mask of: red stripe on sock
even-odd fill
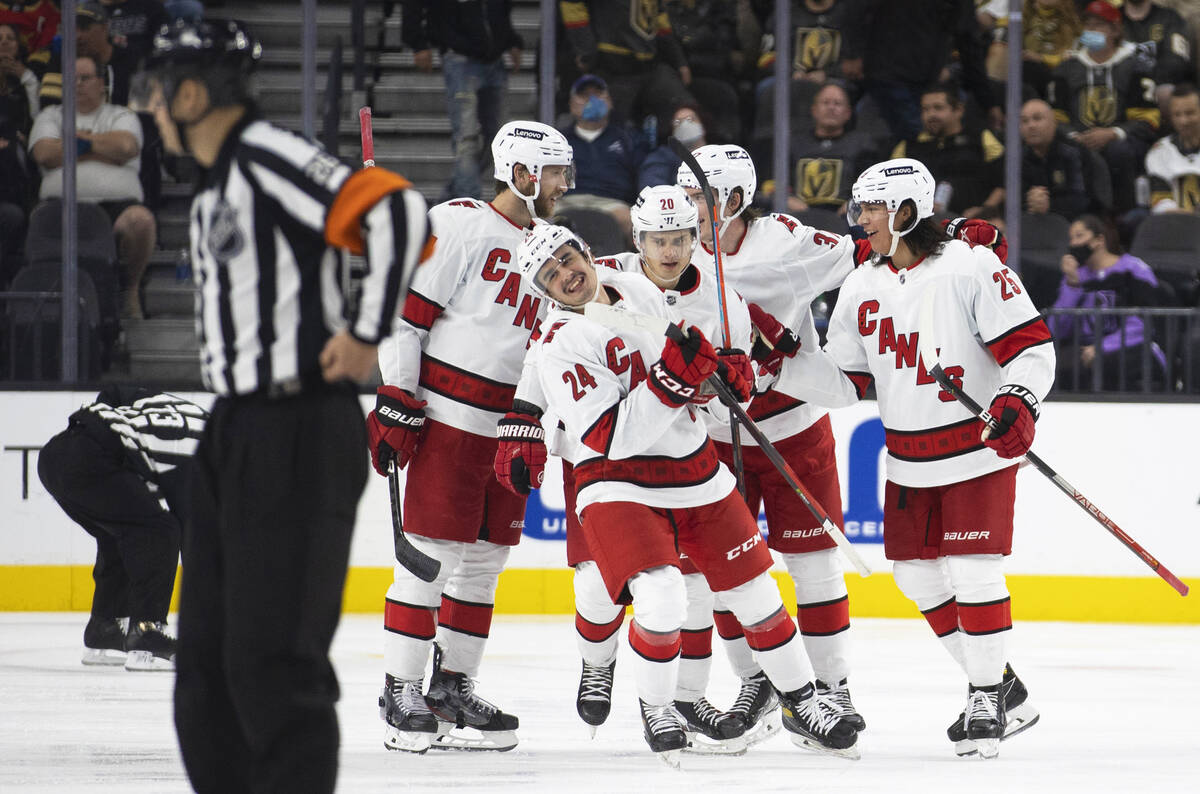
[[[712,652],[712,626],[703,629],[693,630],[681,629],[681,655],[685,658],[700,659],[710,657]]]
[[[801,633],[810,636],[825,636],[835,634],[849,629],[848,595],[834,601],[800,606],[798,610],[797,619]]]
[[[714,611],[714,624],[719,635],[724,640],[736,640],[744,635],[743,627],[732,612],[724,611]]]
[[[436,632],[436,626],[435,609],[398,602],[388,599],[385,603],[384,624],[386,630],[424,640],[433,640]]]
[[[625,616],[625,611],[623,608],[615,619],[605,624],[598,624],[589,621],[576,611],[575,624],[578,633],[587,641],[597,643],[607,640],[615,634],[622,624]]]
[[[467,602],[443,595],[438,621],[439,626],[462,633],[484,638],[488,637],[493,613],[493,605]]]
[[[681,644],[681,634],[678,630],[664,633],[648,631],[639,625],[636,620],[631,621],[628,638],[630,647],[642,657],[654,662],[668,662],[675,658],[680,652]]]
[[[754,650],[759,652],[768,651],[781,646],[790,641],[796,635],[796,625],[782,606],[773,615],[753,626],[745,626],[745,633],[748,644]]]
[[[938,606],[921,612],[934,632],[939,637],[944,637],[958,630],[959,624],[959,614],[958,603],[953,598]]]
[[[1007,597],[998,601],[979,604],[958,603],[959,625],[965,633],[973,635],[989,634],[1011,629],[1012,625],[1011,612],[1011,601]]]

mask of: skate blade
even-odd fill
[[[861,754],[857,744],[841,749],[828,747],[804,735],[792,733],[790,739],[794,745],[818,753],[853,760],[860,760]]]
[[[748,746],[744,736],[721,740],[715,740],[701,733],[687,731],[688,744],[682,751],[689,754],[698,755],[715,755],[738,756],[746,754]]]
[[[436,734],[431,732],[401,731],[390,724],[385,726],[384,745],[386,749],[417,754],[423,754],[428,751]]]
[[[127,653],[124,665],[125,669],[132,672],[161,671],[175,671],[175,661],[158,657],[148,651],[135,650]]]
[[[1040,720],[1040,713],[1033,707],[1026,702],[1008,712],[1006,729],[1001,741],[1006,741],[1032,727]],[[955,743],[955,751],[958,756],[962,757],[973,756],[978,752],[973,740],[965,739]]]
[[[682,770],[681,756],[682,749],[674,749],[656,753],[657,757],[665,764],[669,767],[677,771]]]
[[[489,751],[504,752],[515,748],[519,742],[515,731],[481,731],[471,728],[456,729],[455,723],[439,722],[439,730],[431,745],[432,749],[440,750],[473,751]]]
[[[589,733],[589,739],[595,740],[599,726],[593,725],[588,724],[587,726]]]
[[[127,656],[126,652],[114,649],[100,649],[86,648],[81,659],[82,664],[90,666],[123,666],[126,662]]]
[[[976,754],[982,759],[986,760],[998,757],[1001,739],[995,738],[982,739],[972,740],[975,746]]]
[[[756,745],[774,736],[782,729],[781,714],[780,709],[776,708],[766,714],[741,737],[746,741],[747,747]]]

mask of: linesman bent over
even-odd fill
[[[238,22],[205,21],[195,25],[179,22],[157,35],[151,63],[156,75],[156,118],[167,142],[182,140],[204,171],[191,211],[191,250],[199,290],[198,321],[204,384],[218,395],[196,454],[192,516],[185,528],[175,708],[182,755],[193,786],[200,792],[267,791],[334,791],[337,771],[338,728],[334,707],[339,688],[327,654],[338,621],[356,509],[366,478],[364,419],[353,382],[367,379],[376,363],[376,345],[391,329],[408,278],[425,251],[428,235],[424,202],[403,178],[375,167],[354,173],[315,145],[259,119],[246,85],[261,48]],[[366,255],[366,274],[352,278],[339,248]]]

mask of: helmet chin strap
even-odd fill
[[[916,226],[919,220],[915,222],[908,228],[902,231],[895,230],[895,221],[898,210],[888,212],[889,222],[889,229],[892,235],[891,240],[891,244],[887,256],[889,259],[893,257],[898,246],[900,239],[912,231]]]

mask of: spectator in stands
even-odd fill
[[[1105,163],[1097,155],[1070,138],[1061,130],[1048,103],[1040,99],[1031,99],[1023,105],[1020,117],[1020,132],[1022,140],[1022,190],[1024,211],[1036,214],[1056,213],[1071,221],[1086,211],[1101,215],[1111,209],[1111,189]]]
[[[1154,78],[1157,84],[1159,106],[1164,109],[1175,83],[1195,81],[1196,70],[1191,51],[1191,34],[1185,22],[1178,12],[1150,0],[1125,0],[1122,10],[1124,39],[1136,45],[1151,57],[1155,65]]]
[[[712,137],[723,142],[742,138],[742,94],[739,90],[739,80],[746,77],[747,87],[753,64],[742,45],[741,15],[736,0],[677,0],[666,4],[670,25],[683,50],[692,77],[688,90],[706,111],[712,127]]]
[[[1059,123],[1068,125],[1070,136],[1091,150],[1100,152],[1109,166],[1112,176],[1115,209],[1119,213],[1129,212],[1135,205],[1134,184],[1148,149],[1155,137],[1160,123],[1160,113],[1156,105],[1152,63],[1131,43],[1122,41],[1121,12],[1103,0],[1092,0],[1085,9],[1081,48],[1054,70],[1049,99]]]
[[[37,76],[44,71],[50,55],[50,46],[57,34],[61,16],[58,6],[54,0],[35,0],[31,2],[0,0],[0,23],[12,24],[19,33],[21,44],[25,52],[29,53],[29,65]]]
[[[792,39],[789,43],[792,58],[791,75],[792,81],[810,83],[814,92],[829,80],[841,77],[841,61],[846,55],[843,47],[844,31],[854,23],[850,17],[851,5],[843,0],[800,0],[791,4]],[[776,55],[775,28],[775,16],[773,8],[763,27],[763,37],[757,66],[759,79],[755,93],[760,99],[773,88]]]
[[[1076,45],[1082,28],[1075,0],[1023,0],[1023,40],[1022,44],[1023,80],[1027,95],[1045,98],[1053,71]],[[1007,79],[1007,26],[1008,0],[993,0],[985,8],[988,15],[997,14],[995,31],[987,59],[989,76],[1001,83]]]
[[[828,209],[844,215],[853,182],[864,169],[878,160],[873,141],[869,135],[850,128],[853,110],[848,92],[840,82],[825,83],[814,98],[811,108],[813,127],[793,134],[789,150],[793,181],[789,191],[787,206],[789,212],[801,212],[813,207]],[[760,158],[759,173],[770,173],[773,152],[767,149]],[[765,180],[760,189],[765,198],[774,194],[774,180]]]
[[[1151,189],[1150,202],[1153,213],[1172,212],[1200,213],[1200,96],[1194,84],[1182,83],[1175,86],[1168,103],[1169,120],[1175,132],[1157,141],[1147,154],[1145,163]]]
[[[636,196],[638,169],[646,155],[645,138],[631,134],[627,128],[611,121],[612,105],[605,80],[590,73],[579,78],[572,86],[570,104],[574,125],[562,130],[573,150],[577,185],[558,202],[558,209],[569,215],[569,210],[575,208],[594,209],[606,212],[615,218],[631,244],[632,237],[629,209]]]
[[[130,81],[137,68],[136,58],[124,48],[114,46],[109,34],[108,15],[104,6],[98,2],[82,2],[77,6],[76,17],[77,56],[92,56],[101,67],[101,74],[108,101],[116,105],[128,104]],[[39,95],[41,107],[62,102],[61,55],[56,51],[51,57],[47,68],[42,77]]]
[[[924,89],[940,80],[954,50],[958,51],[963,86],[968,89],[994,129],[1002,126],[1004,113],[993,92],[984,67],[984,53],[972,0],[910,0],[903,2],[888,0],[843,0],[854,23],[844,31],[846,51],[841,66],[844,78],[854,81],[863,80],[865,89],[875,100],[896,139],[915,138],[921,131],[920,99]]]
[[[671,149],[669,143],[665,143],[649,152],[642,162],[638,170],[637,187],[639,193],[643,187],[675,183],[678,167],[683,160]],[[672,116],[670,136],[678,140],[691,151],[707,144],[708,119],[704,111],[697,105],[686,103],[677,108]]]
[[[1054,308],[1096,308],[1147,307],[1157,305],[1158,282],[1150,267],[1143,261],[1129,254],[1118,255],[1113,252],[1111,233],[1095,215],[1082,215],[1071,224],[1069,232],[1070,251],[1061,261],[1063,277]],[[1050,316],[1050,326],[1053,336],[1060,346],[1059,367],[1067,370],[1065,377],[1058,379],[1061,384],[1073,381],[1073,369],[1077,364],[1085,374],[1081,382],[1089,385],[1093,366],[1102,367],[1102,388],[1109,390],[1120,388],[1120,358],[1125,357],[1125,389],[1138,388],[1142,381],[1141,346],[1151,333],[1140,317],[1107,315],[1101,318],[1099,325],[1090,317]],[[1065,353],[1062,345],[1075,340],[1081,345],[1078,359]],[[1156,344],[1150,352],[1158,370],[1165,366],[1165,357]]]
[[[136,115],[127,108],[105,102],[100,67],[94,56],[81,56],[76,63],[76,150],[79,156],[76,177],[78,201],[98,203],[112,219],[121,263],[122,315],[128,318],[142,318],[138,288],[155,245],[156,229],[154,215],[142,204],[143,190],[139,178],[140,152],[143,140],[141,125]],[[43,109],[36,119],[30,137],[31,153],[44,173],[39,197],[43,200],[62,197],[62,169],[63,153],[61,104]]]
[[[963,124],[964,106],[956,87],[942,82],[927,89],[920,96],[921,132],[910,139],[901,141],[892,152],[892,158],[915,158],[925,164],[938,184],[934,208],[936,213],[975,218],[984,208],[1000,206],[1004,202],[1003,143],[988,129],[967,129]]]
[[[641,125],[647,116],[654,116],[658,128],[666,128],[669,109],[696,100],[687,87],[692,82],[692,73],[682,48],[671,27],[664,0],[560,0],[559,5],[565,30],[566,46],[575,74],[595,74],[606,80],[609,86],[613,113],[617,121]]]
[[[438,0],[403,0],[402,40],[413,49],[415,65],[423,72],[432,72],[432,50],[436,47],[441,52],[447,111],[451,124],[451,148],[455,158],[454,172],[439,201],[460,197],[480,198],[482,190],[480,175],[489,158],[488,145],[500,128],[503,114],[502,109],[508,78],[502,55],[508,52],[514,73],[520,69],[523,41],[511,24],[511,0],[471,0],[467,2],[445,3]]]
[[[38,80],[27,64],[27,55],[20,40],[19,32],[15,26],[9,23],[0,23],[0,118],[12,125],[23,135],[27,134],[40,107],[38,103]]]
[[[133,62],[139,67],[152,49],[153,38],[160,28],[169,21],[169,16],[161,0],[100,0],[107,10],[108,16],[108,32],[114,45],[123,48],[130,55]]]

